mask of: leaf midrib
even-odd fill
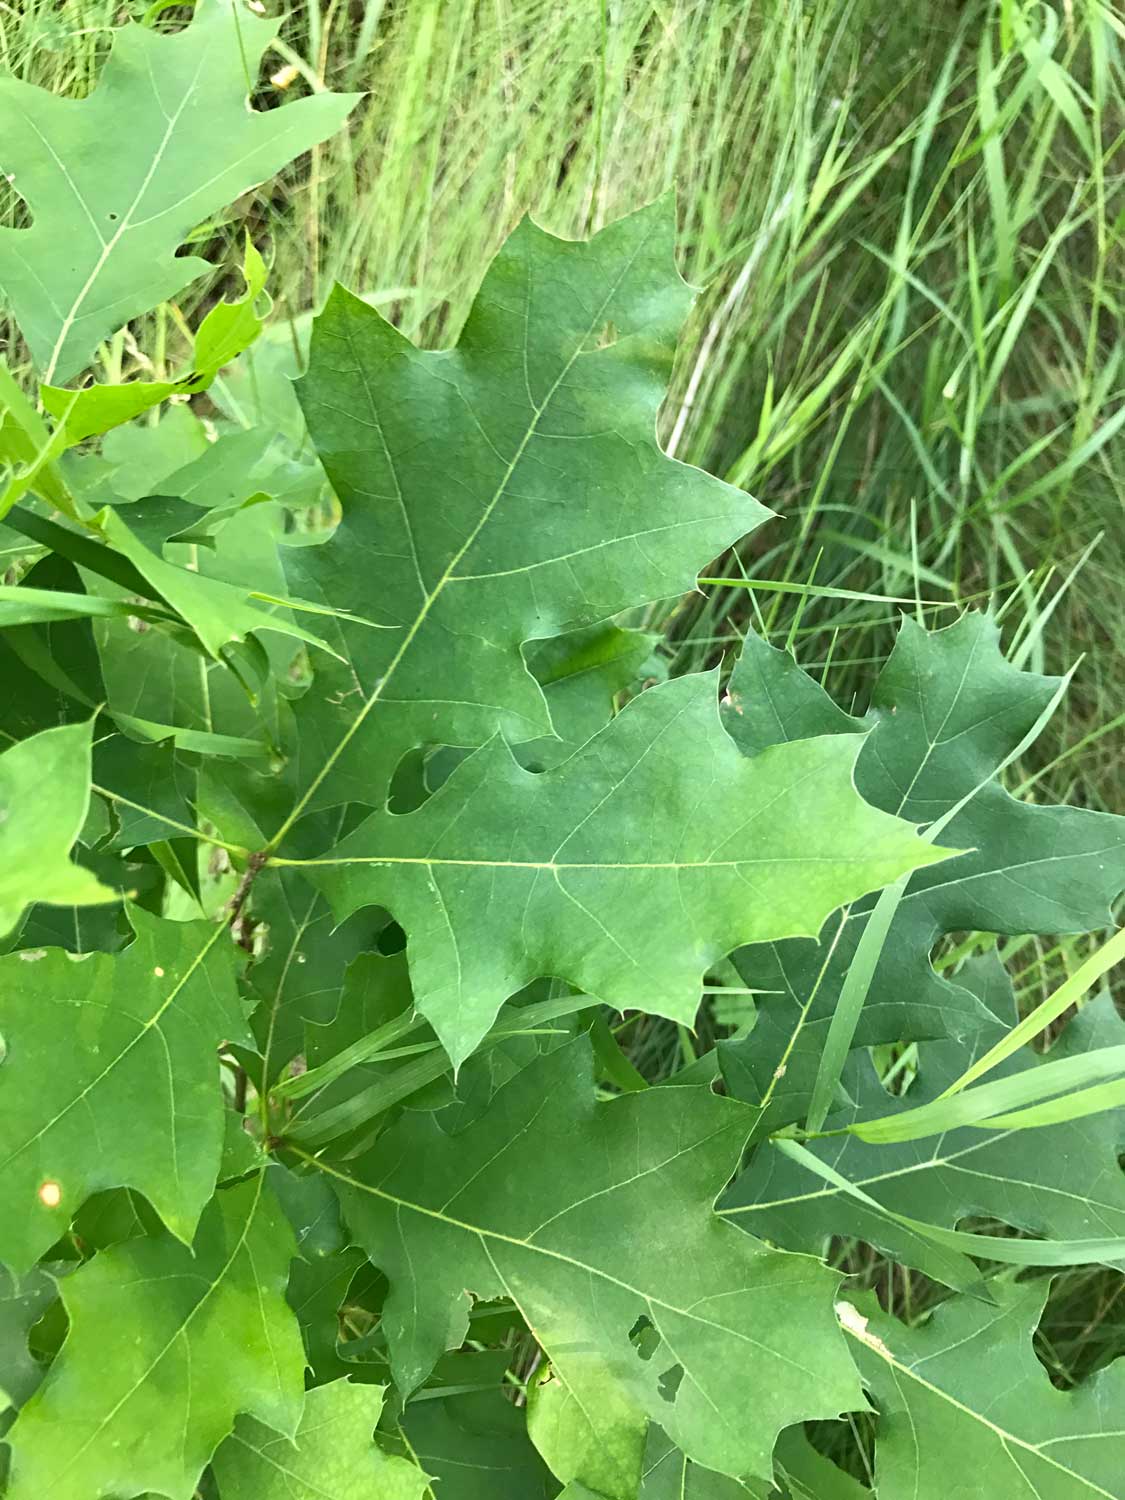
[[[711,1328],[723,1335],[749,1344],[770,1356],[789,1364],[812,1380],[814,1373],[784,1353],[758,1341],[739,1330],[700,1316],[687,1308],[682,1308],[616,1277],[612,1273],[559,1251],[495,1230],[480,1227],[441,1212],[410,1201],[361,1181],[290,1143],[290,1149],[306,1163],[348,1185],[394,1206],[433,1219],[446,1226],[474,1236],[482,1241],[491,1240],[538,1254],[610,1283],[649,1305]]]
[[[847,1322],[841,1322],[842,1329],[895,1371],[901,1373],[962,1413],[989,1429],[1004,1444],[1009,1442],[1028,1452],[1090,1490],[1091,1494],[1099,1496],[1106,1500],[1119,1500],[1116,1496],[1091,1480],[1042,1451],[1044,1445],[1038,1445],[1021,1438],[960,1401],[947,1391],[927,1380],[915,1368],[898,1361],[881,1340],[873,1341],[873,1336],[868,1336],[849,1326]],[[1078,1437],[1102,1438],[1110,1434],[1088,1434],[1059,1435],[1044,1442],[1071,1441]]]
[[[82,288],[64,317],[44,375],[45,382],[50,383],[69,334],[87,297],[100,277],[112,254],[126,232],[138,226],[133,223],[133,216],[144,197],[162,160],[183,112],[196,90],[200,76],[209,57],[209,48],[203,47],[196,68],[173,115],[166,114],[154,88],[154,97],[167,122],[165,131],[144,177],[118,228],[108,241],[102,240],[102,251]],[[69,173],[60,161],[64,177],[74,187]]]

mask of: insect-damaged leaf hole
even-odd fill
[[[23,231],[32,227],[33,219],[30,209],[16,187],[14,174],[7,174],[0,170],[0,225]]]
[[[646,1362],[652,1359],[663,1342],[659,1333],[649,1316],[642,1314],[637,1319],[630,1331],[629,1337],[641,1359]],[[661,1373],[658,1379],[658,1389],[663,1399],[670,1404],[674,1403],[684,1372],[682,1364],[677,1363]]]
[[[660,1336],[651,1319],[642,1313],[637,1319],[630,1331],[629,1337],[641,1359],[647,1362],[654,1354],[660,1343]]]

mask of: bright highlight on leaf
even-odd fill
[[[91,1496],[136,1496],[150,1491],[177,1500],[190,1500],[201,1469],[242,1412],[251,1414],[277,1432],[295,1433],[303,1407],[302,1356],[295,1318],[283,1299],[293,1245],[291,1232],[261,1177],[218,1195],[208,1208],[191,1249],[166,1235],[131,1240],[104,1252],[60,1286],[71,1327],[62,1352],[42,1386],[23,1409],[9,1436],[14,1451],[9,1500],[91,1500]]]

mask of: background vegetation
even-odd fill
[[[718,566],[716,583],[653,621],[672,671],[715,661],[750,623],[818,669],[843,703],[862,705],[901,608],[951,622],[962,603],[988,604],[1002,616],[1014,661],[1060,672],[1085,656],[1065,705],[1011,784],[1034,784],[1049,799],[1121,810],[1125,613],[1121,506],[1125,475],[1122,297],[1125,292],[1125,20],[1100,0],[965,0],[909,5],[863,0],[328,0],[290,6],[267,76],[251,81],[260,109],[319,88],[367,91],[350,131],[198,233],[207,255],[236,271],[243,234],[272,249],[280,336],[287,341],[335,278],[366,292],[413,338],[436,346],[456,335],[484,263],[525,210],[557,232],[580,236],[673,186],[678,194],[684,275],[703,287],[663,421],[669,449],[751,490],[782,517]],[[188,9],[85,0],[0,0],[0,65],[56,91],[80,95],[91,87],[115,23],[157,10],[156,24],[179,24]],[[1083,1270],[1058,1279],[1040,1351],[1061,1382],[1125,1350],[1123,1282]],[[101,356],[108,373],[161,371],[199,310],[188,300],[119,337]],[[1024,997],[1038,999],[1085,950],[1012,939],[1003,950]],[[663,1022],[633,1031],[634,1058],[647,1072],[671,1065],[691,1042]],[[839,1246],[839,1256],[879,1280],[884,1270],[861,1247]],[[0,322],[0,345],[19,366],[16,336]],[[22,204],[9,192],[1,221],[18,222]],[[925,1288],[886,1288],[916,1308]],[[223,292],[222,276],[196,294],[210,301]]]

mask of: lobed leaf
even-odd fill
[[[71,906],[98,905],[118,900],[117,893],[103,885],[90,871],[73,862],[70,856],[86,819],[90,797],[92,721],[43,730],[0,753],[0,935],[9,932],[32,901]]]
[[[372,1436],[383,1405],[382,1388],[339,1380],[308,1391],[297,1432],[289,1438],[249,1416],[240,1417],[234,1432],[218,1450],[213,1465],[221,1500],[321,1500],[328,1494],[335,1500],[419,1500],[429,1492],[429,1477],[414,1463],[382,1451]]]
[[[0,959],[0,1028],[7,1047],[0,1078],[0,1260],[20,1274],[60,1237],[87,1195],[111,1186],[128,1185],[145,1194],[172,1232],[187,1243],[214,1188],[225,1131],[215,1049],[222,1043],[249,1039],[234,984],[233,945],[220,925],[170,922],[132,906],[128,913],[136,938],[120,955],[95,953],[78,965],[62,950],[20,952]]]
[[[610,226],[587,242],[562,242],[524,221],[490,266],[455,350],[420,352],[366,303],[338,289],[314,325],[309,370],[298,388],[315,446],[343,505],[343,520],[328,545],[288,550],[291,594],[394,629],[340,623],[335,643],[347,666],[319,666],[312,687],[296,707],[294,782],[298,801],[277,835],[286,834],[303,812],[352,800],[379,808],[403,753],[418,745],[480,746],[498,732],[518,743],[553,731],[542,690],[524,664],[524,644],[610,618],[624,608],[692,588],[700,566],[769,514],[742,492],[664,455],[656,442],[655,423],[676,334],[691,298],[675,268],[673,207],[667,198]]]
[[[1118,1163],[1118,1126],[1111,1114],[1103,1114],[1030,1132],[963,1127],[929,1138],[876,1147],[848,1134],[805,1143],[805,1148],[875,1202],[864,1203],[764,1144],[724,1199],[723,1211],[750,1231],[794,1249],[814,1251],[828,1232],[864,1239],[897,1260],[961,1290],[979,1287],[979,1276],[970,1260],[944,1249],[879,1212],[879,1208],[948,1229],[971,1216],[994,1219],[1026,1232],[1076,1244],[1125,1236],[1125,1184]],[[933,1042],[920,1046],[919,1077],[904,1100],[888,1096],[866,1055],[854,1054],[845,1082],[855,1102],[829,1118],[834,1130],[858,1120],[891,1116],[940,1096],[967,1058],[961,1044]],[[1094,1002],[1069,1024],[1049,1057],[1078,1056],[1120,1043],[1125,1030],[1108,1002]],[[957,975],[1007,1023],[1015,1019],[1010,981],[995,956],[975,961]],[[1043,1065],[1027,1048],[996,1070],[998,1076],[1020,1076]]]
[[[206,1462],[243,1412],[282,1434],[296,1434],[303,1406],[303,1355],[296,1321],[283,1296],[294,1240],[260,1173],[251,1181],[220,1193],[209,1206],[190,1249],[169,1236],[133,1239],[100,1254],[60,1286],[70,1325],[64,1347],[42,1386],[24,1407],[8,1436],[13,1452],[8,1500],[127,1500],[151,1491],[172,1500],[190,1500]]]
[[[883,945],[852,1045],[980,1037],[990,1046],[1001,1034],[995,1014],[955,978],[934,971],[929,954],[942,935],[963,930],[1018,934],[1090,931],[1111,922],[1110,903],[1125,884],[1125,820],[1079,808],[1037,806],[1019,802],[994,783],[985,785],[941,833],[944,841],[969,852],[912,875]],[[997,626],[985,616],[966,614],[954,625],[930,635],[905,619],[865,720],[851,719],[786,655],[750,636],[734,679],[725,723],[741,745],[750,750],[815,733],[842,734],[870,727],[856,767],[856,786],[873,804],[898,815],[933,820],[982,784],[1032,727],[1057,687],[1056,681],[1017,671],[999,655]],[[747,985],[763,991],[752,1041],[720,1045],[724,1075],[733,1093],[762,1107],[761,1133],[804,1116],[833,1011],[873,904],[864,900],[828,920],[819,946],[803,941],[744,948],[734,960]]]
[[[831,1416],[862,1403],[827,1310],[833,1275],[811,1259],[783,1254],[739,1234],[713,1213],[712,1204],[740,1150],[750,1120],[742,1107],[698,1087],[649,1089],[599,1106],[593,1102],[590,1043],[583,1038],[538,1058],[502,1088],[476,1122],[450,1137],[425,1114],[405,1114],[367,1154],[329,1169],[353,1232],[391,1283],[382,1318],[396,1382],[406,1394],[422,1382],[444,1349],[463,1342],[471,1298],[511,1297],[583,1413],[595,1443],[608,1443],[620,1453],[610,1497],[635,1493],[646,1423],[656,1420],[689,1458],[727,1474],[770,1474],[770,1457],[779,1428],[805,1416]],[[749,1412],[742,1392],[757,1392]]]
[[[424,806],[409,816],[376,811],[332,850],[300,866],[312,883],[325,890],[339,919],[367,904],[387,907],[406,931],[415,1001],[457,1065],[476,1048],[506,997],[542,974],[560,978],[617,1009],[640,1008],[690,1024],[697,1009],[703,972],[739,943],[815,933],[834,906],[949,853],[923,844],[905,824],[863,804],[851,781],[859,740],[828,736],[747,759],[739,754],[718,723],[714,676],[696,674],[650,690],[631,703],[605,730],[561,765],[537,777],[522,770],[506,747],[496,742],[472,756]]]
[[[1125,1363],[1119,1361],[1073,1392],[1055,1390],[1033,1352],[1031,1334],[1043,1305],[1045,1282],[1022,1285],[1002,1284],[995,1287],[996,1306],[960,1298],[939,1307],[924,1327],[911,1329],[867,1305],[840,1304],[841,1324],[852,1340],[862,1375],[881,1406],[875,1475],[880,1500],[947,1500],[964,1495],[1024,1493],[1046,1500],[1116,1500],[1125,1466],[1125,1439],[1119,1418],[1124,1396]]]
[[[199,0],[191,26],[172,36],[132,23],[116,31],[112,51],[93,93],[85,100],[64,99],[14,77],[0,78],[0,107],[6,120],[0,163],[33,215],[30,229],[0,228],[0,282],[46,382],[67,380],[84,368],[97,345],[124,324],[177,293],[212,267],[197,257],[177,257],[176,251],[198,224],[339,128],[357,97],[319,93],[279,111],[255,112],[246,106],[254,69],[279,24],[259,20],[232,0]]]

